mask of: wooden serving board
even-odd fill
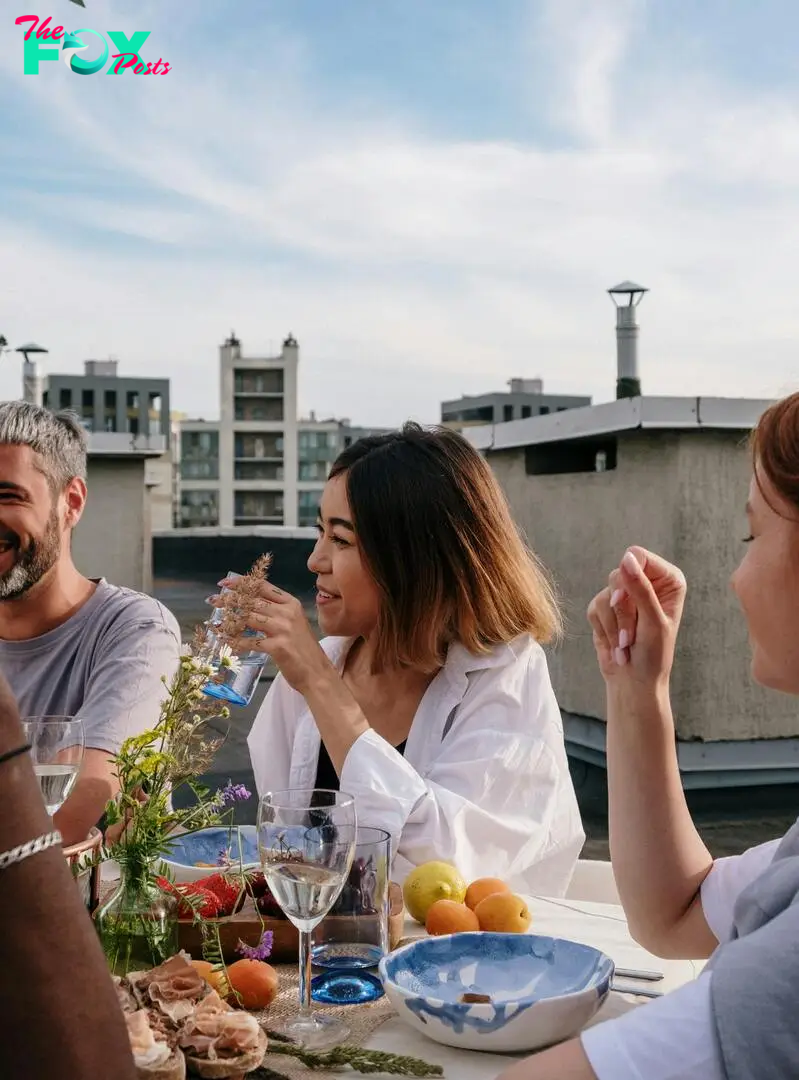
[[[204,921],[217,927],[223,956],[226,962],[241,958],[236,951],[239,941],[254,947],[258,944],[264,931],[273,931],[273,944],[270,962],[289,962],[297,960],[299,951],[299,932],[289,920],[258,915],[253,899],[247,897],[240,911],[233,915]],[[389,948],[394,949],[402,938],[404,923],[404,911],[401,887],[395,883],[390,884],[389,933]],[[178,925],[179,948],[186,950],[195,960],[202,957],[203,934],[200,926],[191,920],[179,920]],[[357,922],[359,917],[349,916],[328,916],[326,922],[341,922],[341,940],[346,940],[346,923]],[[374,916],[361,916],[361,918],[374,918]]]

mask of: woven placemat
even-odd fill
[[[351,1029],[345,1043],[352,1046],[362,1046],[379,1026],[395,1014],[393,1008],[384,995],[376,1001],[358,1005],[340,1006],[312,1005],[315,1013],[332,1016],[343,1021]],[[253,1014],[266,1029],[280,1030],[283,1024],[295,1017],[299,1008],[299,974],[297,965],[282,964],[274,966],[279,975],[278,996],[268,1009]],[[341,1071],[311,1070],[297,1060],[283,1054],[268,1054],[263,1065],[288,1078],[308,1078],[315,1077],[321,1080],[342,1076]]]

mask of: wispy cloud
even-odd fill
[[[608,397],[614,382],[613,316],[604,289],[629,275],[653,288],[641,310],[643,376],[649,392],[777,393],[799,376],[795,350],[799,321],[793,296],[793,234],[799,224],[799,84],[742,88],[722,73],[659,52],[648,31],[653,10],[639,0],[507,4],[506,56],[496,52],[497,23],[492,24],[497,80],[516,87],[518,116],[496,115],[496,135],[484,115],[474,136],[457,107],[459,81],[492,15],[482,4],[457,23],[457,48],[423,3],[414,8],[420,36],[431,19],[440,38],[440,78],[452,81],[450,111],[407,106],[391,54],[371,55],[365,29],[359,82],[350,66],[337,77],[335,57],[354,46],[315,21],[317,6],[248,5],[233,15],[207,0],[181,5],[97,0],[78,18],[95,26],[151,29],[147,58],[168,57],[174,66],[168,77],[75,77],[61,64],[43,64],[39,76],[23,76],[17,28],[0,43],[0,93],[11,109],[0,123],[10,149],[0,164],[0,328],[12,341],[34,338],[51,348],[50,369],[76,369],[85,357],[116,353],[127,370],[171,372],[175,405],[208,416],[216,409],[216,345],[233,325],[249,352],[275,347],[290,329],[301,339],[303,407],[388,424],[413,415],[432,421],[440,399],[495,386],[514,375],[543,375],[551,388]],[[19,371],[0,371],[0,393],[16,393]],[[399,7],[387,2],[384,18],[400,20]],[[482,56],[486,94],[495,89]],[[506,137],[510,120],[521,137]]]

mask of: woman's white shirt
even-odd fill
[[[356,739],[345,760],[340,779],[341,789],[355,796],[359,822],[386,829],[395,839],[398,853],[393,871],[400,882],[412,866],[434,859],[453,860],[467,881],[484,876],[499,876],[518,891],[556,896],[564,894],[585,840],[564,747],[562,723],[542,648],[528,635],[477,657],[456,644],[450,647],[444,666],[428,687],[415,714],[403,756],[371,729]],[[313,787],[321,742],[317,726],[302,696],[278,675],[259,710],[247,741],[259,794],[285,787]],[[320,643],[333,664],[341,670],[350,640],[330,637]]]
[[[726,1076],[715,1035],[710,986],[713,970],[701,973],[699,978],[662,998],[624,1015],[617,1020],[599,1024],[582,1034],[581,1041],[598,1080],[725,1080]],[[721,944],[731,940],[735,904],[742,891],[768,868],[780,843],[780,838],[747,850],[740,855],[717,859],[701,887],[701,903],[708,926]]]

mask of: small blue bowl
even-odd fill
[[[460,1048],[496,1052],[527,1052],[558,1042],[577,1034],[598,1010],[608,994],[615,963],[603,953],[591,947],[563,939],[527,934],[500,934],[484,932],[470,932],[416,940],[382,959],[379,968],[385,991],[401,1018],[436,1042]],[[463,995],[487,997],[488,1001],[463,1000]]]
[[[189,882],[205,877],[219,869],[217,861],[222,851],[229,850],[233,868],[238,868],[239,864],[248,869],[260,866],[256,827],[252,825],[244,825],[231,828],[213,827],[179,835],[172,840],[167,856],[162,859],[176,882]],[[211,864],[202,867],[199,863]]]

